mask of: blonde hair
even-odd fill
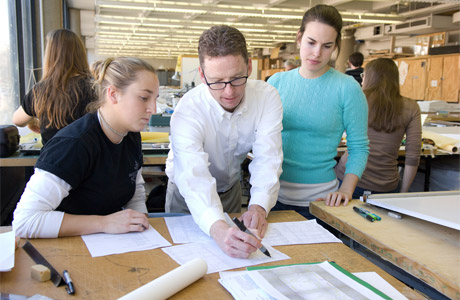
[[[108,58],[102,61],[98,61],[92,64],[92,71],[94,79],[93,85],[98,96],[98,100],[89,104],[87,108],[91,111],[95,111],[102,106],[105,100],[104,96],[109,86],[113,86],[122,91],[128,86],[137,80],[137,73],[140,71],[148,71],[156,74],[155,69],[148,63],[138,58],[130,57],[120,57],[116,58]]]

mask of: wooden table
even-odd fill
[[[17,151],[16,153],[9,157],[4,158],[0,158],[0,167],[31,167],[35,166],[37,160],[38,160],[39,155],[24,155]],[[143,165],[165,165],[167,154],[143,154]]]
[[[396,267],[411,275],[409,278],[414,277],[428,286],[428,291],[433,289],[439,293],[432,296],[437,299],[443,295],[452,299],[460,299],[460,231],[408,216],[398,219],[391,218],[387,214],[387,210],[367,205],[357,200],[353,200],[347,206],[333,207],[325,206],[324,202],[314,202],[310,204],[310,212],[318,218],[344,234],[367,249],[390,267]],[[353,211],[353,206],[363,207],[381,217],[382,221],[376,221],[372,223]],[[417,288],[400,277],[399,279]],[[392,271],[386,270],[397,277]]]
[[[76,292],[74,296],[67,295],[64,286],[56,287],[49,281],[41,283],[31,279],[30,268],[34,263],[22,248],[17,248],[15,266],[11,272],[1,273],[0,282],[1,292],[31,296],[37,293],[56,299],[116,299],[168,272],[179,265],[160,249],[92,258],[80,236],[55,239],[35,239],[30,241],[52,265],[61,273],[64,269],[68,270],[75,285]],[[351,272],[375,271],[402,293],[410,299],[422,299],[419,294],[353,251],[343,244],[335,243],[328,244],[281,246],[276,248],[291,257],[291,259],[267,264],[274,265],[310,262],[333,261]],[[231,295],[218,283],[219,273],[212,273],[205,276],[193,284],[172,297],[172,299],[233,299]],[[269,216],[269,222],[295,221],[306,220],[291,210],[281,212],[271,212]],[[163,218],[150,219],[151,225],[163,235],[167,240],[172,241]],[[21,245],[25,244],[22,239]]]

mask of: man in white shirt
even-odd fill
[[[252,71],[252,63],[249,59],[244,36],[235,28],[223,25],[212,27],[204,32],[200,38],[198,48],[200,63],[199,72],[203,83],[186,93],[177,106],[171,120],[171,150],[167,159],[166,172],[169,178],[166,200],[166,212],[174,212],[191,213],[195,221],[205,233],[210,235],[224,252],[233,257],[245,258],[262,246],[261,242],[252,236],[228,225],[225,221],[224,212],[241,212],[241,189],[240,182],[241,164],[251,149],[254,157],[249,166],[251,190],[251,196],[248,209],[240,218],[248,228],[252,228],[262,239],[268,226],[266,219],[269,212],[276,202],[279,189],[279,177],[281,173],[282,157],[281,133],[282,127],[282,106],[277,90],[263,81],[247,79]]]

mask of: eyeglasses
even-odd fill
[[[248,76],[238,77],[230,81],[224,82],[219,82],[209,83],[203,71],[204,78],[206,82],[206,83],[211,90],[221,90],[226,88],[227,84],[229,84],[234,87],[241,86],[247,83]]]
[[[364,72],[360,74],[361,79],[365,78],[364,77]]]

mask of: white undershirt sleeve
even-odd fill
[[[26,186],[25,190],[14,212],[13,227],[16,236],[23,238],[57,238],[62,222],[64,216],[64,212],[54,210],[60,205],[63,199],[68,196],[71,186],[66,182],[53,174],[36,167],[34,175],[30,179]]]
[[[145,186],[144,188],[145,181],[143,180],[142,173],[142,167],[138,172],[136,180],[136,189],[134,194],[131,200],[126,204],[124,208],[127,209],[132,209],[137,211],[143,213],[147,214],[148,213],[146,205],[146,201]]]

